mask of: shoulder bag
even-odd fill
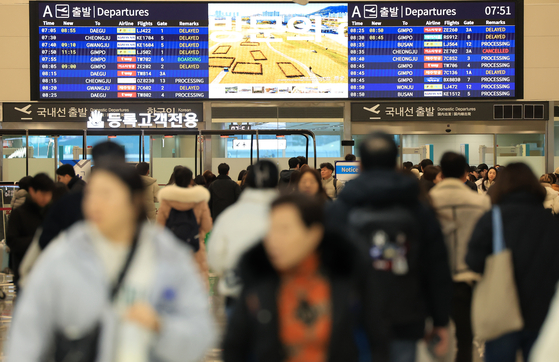
[[[92,330],[82,337],[75,339],[70,338],[60,331],[56,332],[54,338],[54,347],[51,357],[46,361],[51,362],[95,362],[97,357],[98,347],[101,331],[101,324],[99,321]],[[137,247],[138,241],[138,233],[136,233],[125,263],[116,283],[111,290],[110,299],[111,303],[115,298],[122,284],[126,274],[129,268]]]
[[[521,312],[517,288],[515,283],[512,253],[509,249],[505,248],[501,210],[498,205],[492,208],[493,238],[493,254],[486,257],[484,274],[474,290],[472,304],[472,324],[474,333],[477,338],[484,340],[493,340],[506,334],[522,330],[524,325]]]

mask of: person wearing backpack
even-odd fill
[[[321,175],[322,179],[322,184],[327,194],[332,200],[336,199],[343,188],[343,183],[338,180],[333,176],[334,170],[334,166],[330,163],[322,163],[320,166]]]
[[[377,132],[368,136],[360,146],[362,173],[344,188],[335,202],[328,208],[327,216],[328,233],[346,236],[346,242],[360,246],[362,257],[367,259],[370,266],[371,280],[378,282],[380,286],[370,286],[371,292],[388,295],[385,310],[391,326],[390,334],[394,337],[391,346],[391,362],[415,362],[417,341],[425,338],[434,354],[441,356],[446,354],[448,347],[448,329],[452,291],[452,282],[444,238],[438,221],[430,208],[419,201],[419,186],[417,180],[395,170],[399,151],[391,135]],[[426,332],[426,321],[429,317],[433,323],[433,329]]]
[[[160,225],[165,226],[174,233],[176,237],[190,247],[194,254],[195,259],[198,264],[203,281],[209,288],[208,281],[209,268],[208,266],[205,246],[204,242],[206,234],[212,229],[212,220],[208,204],[210,197],[209,191],[204,186],[191,186],[193,174],[191,170],[185,167],[180,167],[174,171],[175,183],[164,188],[159,192],[160,207],[157,217],[157,221]]]

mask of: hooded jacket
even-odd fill
[[[144,190],[146,208],[147,216],[150,221],[156,221],[156,214],[155,203],[158,202],[159,185],[157,184],[157,180],[151,177],[147,176],[141,176],[144,184],[145,192]]]
[[[503,224],[503,233],[505,245],[512,253],[514,275],[518,292],[520,307],[524,321],[524,329],[538,333],[545,319],[559,279],[559,244],[557,240],[559,233],[559,224],[554,216],[544,208],[540,200],[534,195],[522,192],[508,194],[499,204],[501,209]],[[493,253],[492,238],[493,225],[491,211],[481,217],[473,233],[466,258],[466,264],[474,271],[483,275],[486,258]]]
[[[241,195],[238,202],[223,212],[214,227],[208,242],[208,260],[212,271],[220,276],[219,283],[219,290],[222,295],[237,298],[240,293],[241,285],[237,270],[238,263],[242,255],[262,239],[268,231],[270,207],[272,202],[278,195],[276,189],[257,189],[247,188]]]
[[[348,214],[352,209],[369,206],[381,207],[395,205],[406,207],[416,218],[421,228],[417,246],[411,246],[418,251],[419,266],[409,270],[407,278],[413,278],[415,288],[394,288],[390,283],[384,284],[382,293],[390,293],[388,300],[390,308],[389,315],[395,339],[421,339],[424,335],[426,317],[432,317],[435,326],[439,327],[448,325],[452,290],[452,282],[446,247],[440,226],[432,210],[418,201],[419,193],[418,181],[414,178],[391,170],[367,170],[345,186],[338,198],[329,208],[327,214],[327,231],[344,235],[349,239]],[[365,256],[369,254],[370,245],[357,245]],[[354,240],[346,240],[354,244]]]
[[[452,275],[455,282],[469,282],[479,279],[479,276],[471,271],[466,264],[465,259],[467,253],[469,240],[478,221],[491,207],[491,202],[489,197],[485,195],[481,195],[471,189],[460,180],[456,178],[445,178],[430,191],[429,195],[438,218],[441,224],[446,243],[449,253]]]
[[[208,205],[210,197],[209,191],[204,186],[196,186],[187,188],[183,188],[175,185],[171,185],[164,188],[159,192],[160,206],[156,222],[164,227],[172,209],[183,211],[193,210],[199,227],[199,235],[200,249],[194,256],[198,265],[203,280],[207,285],[209,271],[204,240],[206,235],[212,228],[212,221]]]
[[[382,310],[384,301],[382,294],[377,289],[371,290],[366,279],[369,274],[364,272],[368,267],[355,248],[349,244],[345,244],[327,237],[319,248],[320,269],[330,284],[331,312],[332,327],[327,355],[327,362],[359,362],[359,354],[355,339],[355,332],[360,326],[365,332],[373,362],[387,362],[389,339]],[[242,293],[228,324],[223,346],[223,362],[244,362],[248,360],[254,360],[258,362],[285,362],[286,353],[279,336],[278,297],[281,280],[279,275],[272,266],[261,242],[246,253],[240,264],[241,276],[244,284]]]
[[[28,192],[24,189],[18,189],[14,195],[11,201],[11,203],[12,211],[19,207],[23,205],[25,201],[28,194]]]
[[[97,362],[114,362],[115,341],[119,319],[118,314],[109,302],[110,282],[101,259],[97,253],[93,240],[86,223],[81,222],[70,228],[64,236],[48,248],[38,260],[29,277],[25,292],[19,296],[8,344],[8,362],[33,362],[45,360],[45,356],[52,347],[54,332],[71,333],[76,336],[82,336],[100,321],[102,325]],[[150,342],[151,353],[147,362],[198,362],[215,340],[214,324],[208,306],[206,293],[195,273],[192,258],[185,247],[172,234],[155,225],[144,224],[139,239],[139,243],[151,243],[154,249],[155,274],[151,289],[147,297],[148,302],[158,313],[160,320],[160,331]]]

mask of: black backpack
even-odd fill
[[[379,207],[366,206],[352,210],[349,214],[347,228],[350,239],[355,242],[363,254],[367,256],[376,278],[381,281],[389,299],[389,311],[390,319],[394,324],[407,323],[419,316],[424,315],[425,307],[423,303],[420,265],[421,259],[419,242],[422,234],[422,228],[414,208],[401,205],[388,205]]]
[[[199,227],[193,210],[181,211],[172,208],[166,223],[166,227],[172,231],[175,236],[184,242],[189,246],[193,248],[194,252],[198,251],[200,247],[199,234]]]

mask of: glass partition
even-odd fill
[[[196,158],[195,160],[196,135],[152,135],[145,137],[149,139],[150,147],[148,148],[146,143],[146,162],[151,162],[151,173],[153,178],[157,179],[159,184],[166,184],[172,174],[174,167],[179,165],[187,167],[191,169],[194,174]],[[149,152],[152,158],[147,157]]]
[[[141,135],[102,135],[98,136],[94,135],[87,135],[87,159],[91,159],[91,149],[97,144],[102,142],[109,141],[114,142],[122,146],[125,151],[126,162],[131,163],[137,163],[141,161],[141,154],[140,147]]]
[[[56,178],[55,170],[56,169],[54,153],[55,145],[55,136],[37,135],[35,136],[29,136],[29,161],[28,175],[33,176],[39,173],[45,173],[55,180]],[[33,152],[30,152],[32,148]]]
[[[2,181],[16,182],[27,175],[26,162],[26,135],[3,135],[2,138],[3,149],[2,176]],[[30,155],[33,151],[33,148],[29,148]]]
[[[58,150],[57,157],[58,155],[57,163],[58,165],[62,161],[78,161],[83,159],[83,135],[65,135],[63,136],[58,136]]]
[[[493,153],[494,135],[490,134],[470,134],[448,135],[444,134],[440,135],[419,135],[402,135],[402,145],[401,149],[402,157],[402,163],[409,161],[415,165],[420,163],[422,159],[428,158],[432,160],[435,165],[439,164],[441,158],[444,153],[449,151],[464,154],[469,165],[476,166],[484,162],[491,167],[494,163]]]
[[[497,150],[496,163],[505,166],[514,162],[522,162],[530,166],[532,170],[538,178],[545,173],[545,134],[496,134]]]

